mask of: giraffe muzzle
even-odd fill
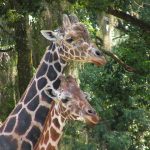
[[[86,109],[85,112],[84,116],[83,116],[86,123],[90,125],[95,125],[99,123],[100,119],[100,118],[94,109]]]
[[[104,56],[100,56],[100,57],[91,58],[93,59],[91,60],[95,65],[100,66],[105,65],[107,62]]]

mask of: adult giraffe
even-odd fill
[[[77,18],[73,16],[69,18],[66,14],[63,17],[63,28],[58,30],[54,32],[50,31],[42,31],[42,34],[49,40],[53,42],[47,49],[43,57],[37,70],[35,75],[30,82],[25,92],[20,100],[12,112],[3,124],[0,129],[0,150],[23,150],[32,149],[36,143],[41,133],[47,115],[50,109],[51,103],[54,97],[53,93],[55,93],[60,85],[60,81],[59,77],[61,76],[66,65],[68,61],[72,60],[76,61],[87,62],[96,63],[94,64],[102,65],[106,63],[105,59],[101,52],[91,43],[87,30],[82,23],[78,22]]]
[[[41,135],[37,142],[35,148],[34,146],[34,150],[57,150],[58,144],[63,133],[63,129],[65,125],[68,120],[78,120],[83,121],[89,124],[96,124],[99,122],[99,118],[95,111],[91,106],[87,100],[85,95],[78,86],[75,80],[72,76],[69,76],[65,79],[63,76],[61,79],[61,83],[58,91],[59,91],[60,94],[58,103],[53,103],[53,104],[45,122],[43,130]]]

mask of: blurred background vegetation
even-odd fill
[[[64,134],[59,147],[60,150],[149,150],[150,146],[150,86],[149,82],[150,78],[150,21],[150,0],[144,0],[63,0],[0,0],[0,87],[0,121],[3,122],[11,111],[26,88],[38,65],[48,43],[40,34],[40,29],[55,29],[61,25],[62,14],[65,13],[69,14],[72,13],[76,14],[83,23],[87,26],[92,38],[103,51],[106,55],[108,63],[103,67],[99,68],[90,64],[86,64],[79,68],[74,65],[73,69],[79,79],[81,88],[91,96],[90,101],[101,117],[101,122],[96,126],[91,127],[79,122],[69,122],[65,128]]]

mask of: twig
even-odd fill
[[[101,49],[105,54],[109,56],[115,60],[123,67],[128,71],[131,72],[136,72],[136,69],[126,64],[115,54],[110,51],[109,51],[102,49]]]
[[[124,62],[115,54],[110,51],[103,49],[98,45],[102,45],[101,42],[101,39],[98,37],[96,37],[96,42],[97,46],[101,49],[103,53],[109,56],[117,62],[126,70],[129,72],[132,72],[137,73],[141,75],[142,73],[138,70],[128,65]],[[99,40],[100,42],[98,42]]]
[[[117,40],[115,39],[121,38],[126,35],[124,34],[123,34],[119,36],[112,39],[113,40]]]

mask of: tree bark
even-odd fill
[[[20,95],[22,95],[26,88],[32,76],[32,52],[30,48],[29,50],[27,39],[26,21],[26,17],[20,19],[20,20],[15,23],[15,43],[16,41],[15,49],[17,50],[18,54],[18,61],[17,65],[18,75],[18,79],[19,89]]]
[[[142,20],[136,18],[130,15],[125,13],[125,12],[111,8],[112,7],[109,7],[106,12],[107,12],[107,13],[122,19],[129,22],[133,25],[138,27],[143,30],[149,33],[150,33],[150,24],[145,22]]]

